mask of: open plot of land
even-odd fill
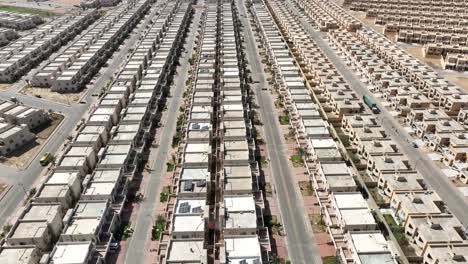
[[[11,86],[11,84],[2,83],[1,85],[0,83],[0,91],[4,91],[10,88]]]
[[[416,45],[402,44],[401,47],[405,50],[411,55],[421,61],[425,63],[432,68],[440,70],[443,69],[442,64],[442,56],[429,56],[425,57],[423,53],[423,47],[420,45]],[[378,32],[384,34],[384,26],[376,25],[373,18],[367,18],[365,12],[349,11],[352,16],[359,20],[364,24],[374,29]],[[385,33],[385,36],[392,41],[396,42],[397,32],[392,32],[390,33]]]
[[[378,25],[375,24],[375,18],[367,18],[365,12],[350,11],[348,10],[352,16],[359,20],[364,24],[372,28],[378,32],[383,34],[392,41],[396,41],[396,37],[397,33],[396,32],[384,33],[384,26]]]
[[[467,77],[455,76],[445,76],[445,78],[454,84],[459,85],[457,86],[463,87],[468,93],[468,75]]]
[[[18,7],[20,6],[6,5],[0,4],[0,11],[6,11],[20,13],[24,14],[28,14],[37,15],[43,17],[50,17],[55,15],[55,12],[50,11],[46,11],[34,8]]]
[[[82,0],[55,0],[51,1],[51,2],[63,4],[74,5],[79,5],[81,1]]]
[[[42,98],[46,100],[61,103],[70,105],[71,104],[78,103],[84,94],[88,91],[86,88],[81,91],[78,93],[60,93],[51,91],[50,88],[27,87],[25,87],[19,92],[23,94],[34,96]]]
[[[414,45],[402,44],[401,47],[411,55],[421,61],[425,63],[429,66],[435,69],[443,69],[442,64],[442,57],[440,56],[429,56],[425,57],[423,53],[423,47],[419,45]]]
[[[37,154],[50,136],[62,121],[64,117],[58,114],[53,113],[49,116],[51,120],[49,124],[46,124],[31,131],[36,134],[36,140],[31,142],[20,148],[12,152],[8,155],[0,160],[0,163],[13,167],[20,169],[24,168]]]

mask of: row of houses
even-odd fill
[[[0,47],[6,45],[17,38],[18,38],[18,36],[17,32],[13,29],[4,28],[0,28]]]
[[[366,11],[370,8],[382,8],[394,10],[399,10],[406,9],[412,11],[419,11],[423,12],[426,11],[439,12],[443,10],[449,13],[458,13],[463,15],[465,14],[464,10],[468,7],[466,1],[462,0],[458,0],[440,1],[434,0],[430,1],[426,0],[419,0],[415,1],[407,2],[403,0],[385,0],[381,1],[377,0],[351,0],[350,10]]]
[[[457,258],[462,258],[466,257],[467,242],[465,229],[458,219],[449,213],[441,198],[434,191],[427,188],[421,175],[412,167],[407,158],[399,151],[398,146],[392,139],[388,138],[379,121],[369,113],[357,114],[345,114],[342,120],[342,130],[348,137],[359,158],[365,166],[368,175],[377,181],[379,192],[389,204],[393,218],[404,228],[407,239],[414,248],[417,260],[423,263],[436,263],[445,259],[445,255],[452,255]],[[403,100],[405,92],[419,93],[418,89],[412,88],[409,80],[405,82],[397,74],[393,74],[393,78],[400,78],[397,88],[406,87],[406,91],[397,90],[393,92],[378,79],[383,75],[369,68],[380,64],[383,68],[386,64],[373,59],[372,56],[378,57],[365,45],[353,34],[342,29],[328,33],[330,43],[334,45],[340,53],[348,58],[349,64],[357,68],[360,74],[371,81],[381,91],[385,93],[388,100],[396,100],[391,106],[396,107],[400,110],[400,103],[410,103],[407,110],[401,111],[408,113],[407,122],[411,124],[420,120],[434,120],[432,129],[440,136],[444,134],[452,136],[461,126],[442,110],[435,110],[428,106],[434,102],[426,98],[412,96],[415,101],[409,99]],[[465,144],[464,137],[457,136],[453,143],[460,145]],[[439,125],[439,119],[441,115],[448,118]],[[383,71],[391,74],[391,67]],[[427,129],[423,129],[420,133],[424,134]],[[429,119],[430,115],[436,119]]]
[[[14,12],[4,11],[0,11],[0,26],[3,27],[10,28],[18,30],[26,30],[34,28],[38,25],[44,23],[44,21],[41,17],[37,15],[27,14],[22,14]]]
[[[458,33],[444,33],[432,32],[423,30],[404,29],[400,28],[394,31],[398,31],[397,41],[401,42],[423,44],[427,44],[431,43],[436,44],[450,44],[456,46],[456,45],[460,46],[458,50],[452,50],[458,53],[463,53],[463,49],[465,49],[464,53],[468,53],[468,46],[467,48],[468,40],[468,34]],[[424,54],[426,55],[433,55],[435,54],[429,51]],[[386,28],[386,32],[390,31],[389,25]],[[448,49],[445,53],[441,52],[441,53],[435,55],[440,55],[444,54],[448,52]]]
[[[375,18],[375,24],[384,25],[384,33],[392,33],[397,32],[396,40],[401,42],[412,43],[416,43],[424,45],[424,56],[431,55],[442,55],[444,58],[443,68],[461,71],[465,71],[468,67],[465,60],[463,59],[468,52],[468,44],[467,40],[468,28],[468,15],[464,12],[458,12],[464,7],[456,7],[457,2],[450,6],[440,5],[439,2],[430,4],[434,9],[428,10],[421,8],[429,6],[422,4],[419,6],[414,3],[368,1],[354,1],[351,6],[351,10],[366,11],[366,17],[371,18]]]
[[[307,80],[303,77],[300,66],[294,57],[293,53],[302,59],[300,63],[309,66],[316,61],[311,57],[316,55],[322,58],[326,58],[310,39],[304,37],[306,33],[296,18],[290,14],[283,2],[275,1],[268,1],[264,4],[256,3],[251,10],[255,16],[257,24],[262,33],[261,38],[267,50],[269,61],[272,65],[276,84],[285,102],[285,106],[290,117],[290,127],[296,132],[296,140],[299,147],[305,150],[304,156],[306,167],[317,195],[323,218],[334,245],[343,263],[365,263],[372,258],[373,262],[368,263],[396,263],[393,252],[385,238],[378,229],[377,225],[372,212],[362,194],[358,191],[358,187],[354,179],[355,172],[348,165],[341,154],[339,146],[331,134],[328,122],[322,117],[320,107],[312,101],[313,95],[306,84]],[[311,76],[311,80],[318,82],[327,80],[327,76]],[[294,42],[294,48],[288,49],[288,42]]]
[[[468,46],[457,44],[432,43],[431,43],[428,43],[423,46],[423,51],[425,56],[430,55],[443,55],[443,62],[442,66],[446,69],[461,71],[465,71],[467,69],[468,65],[466,58],[468,54]]]
[[[0,127],[1,125],[0,134],[0,155],[5,155],[17,149],[34,140],[36,136],[29,131],[49,122],[49,114],[43,110],[25,106],[8,101],[0,100]]]
[[[99,17],[99,13],[96,9],[92,9],[60,17],[38,28],[33,32],[22,37],[7,46],[0,49],[0,82],[13,82],[23,76],[32,68],[37,65],[82,31],[95,21]]]
[[[144,16],[149,8],[148,2],[138,2],[134,5],[122,5],[106,15],[93,28],[40,71],[32,78],[31,83],[33,86],[44,87],[51,87],[51,91],[62,92],[76,92],[82,89],[100,69],[100,68],[120,45],[130,32]]]
[[[109,7],[117,5],[120,1],[121,0],[81,0],[79,5],[85,8],[96,8],[105,7]]]
[[[375,18],[375,23],[379,25],[396,24],[402,24],[403,25],[402,29],[413,29],[403,27],[415,27],[415,29],[420,27],[427,28],[430,32],[436,31],[435,28],[440,28],[440,30],[444,30],[444,28],[462,28],[466,26],[468,22],[468,18],[465,14],[445,12],[439,10],[438,12],[427,12],[415,11],[404,9],[383,9],[386,7],[381,7],[378,9],[369,9],[366,14],[366,18]]]
[[[144,71],[141,76],[134,74],[139,83],[133,83],[120,79],[122,71],[106,94],[95,107],[85,123],[79,126],[79,130],[71,142],[59,156],[55,165],[12,227],[0,249],[0,262],[5,263],[17,262],[28,263],[106,263],[110,252],[115,250],[120,228],[121,214],[126,201],[128,184],[143,163],[142,157],[148,142],[152,141],[149,131],[155,131],[154,115],[161,110],[159,106],[163,96],[161,91],[166,79],[175,65],[176,58],[180,52],[180,44],[187,21],[190,17],[189,5],[166,1],[151,6],[152,15],[158,12],[157,17],[151,17],[154,23],[147,29],[137,47],[128,60],[126,65],[140,63]],[[135,113],[130,117],[128,111],[136,108],[143,108],[140,114]],[[138,101],[144,99],[148,100],[143,107]]]
[[[338,5],[332,1],[325,1],[315,0],[313,1],[300,1],[296,2],[299,7],[303,8],[306,13],[310,16],[315,18],[315,24],[319,27],[320,31],[324,31],[325,32],[329,30],[335,29],[341,26],[345,27],[348,31],[354,31],[358,29],[362,26],[361,22],[350,15],[345,11]]]
[[[118,46],[148,9],[148,5],[142,6],[135,6],[123,4],[108,13],[96,23],[94,27],[90,29],[79,39],[78,39],[60,55],[51,61],[34,76],[30,81],[31,85],[37,87],[51,87],[52,91],[63,92],[75,92],[81,89],[94,75]]]
[[[179,128],[182,138],[176,160],[181,160],[174,173],[173,190],[167,206],[167,233],[161,238],[158,261],[162,263],[207,263],[209,258],[209,249],[214,247],[214,254],[220,263],[266,263],[270,249],[268,231],[263,225],[263,198],[259,186],[257,164],[254,157],[255,145],[252,135],[252,126],[249,106],[247,101],[248,93],[245,81],[242,51],[237,11],[231,1],[212,1],[205,4],[203,13],[200,33],[197,37],[198,46],[196,52],[185,110],[181,117],[182,124]]]
[[[466,127],[463,109],[466,107],[467,96],[462,89],[447,83],[439,89],[445,93],[437,95],[437,88],[425,89],[418,88],[417,84],[399,71],[388,65],[386,61],[372,51],[366,43],[359,40],[359,38],[344,31],[336,31],[329,34],[331,42],[344,54],[350,59],[350,63],[356,66],[371,83],[377,91],[382,92],[392,108],[399,112],[400,116],[406,117],[405,123],[412,127],[416,135],[424,140],[431,149],[442,153],[442,160],[449,167],[459,162],[462,170],[465,166],[461,164],[466,163],[466,153],[464,146],[468,143],[465,139]],[[435,79],[443,82],[443,79]]]

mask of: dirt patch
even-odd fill
[[[454,84],[455,84],[463,88],[468,92],[468,77],[450,76],[446,76],[445,78]]]
[[[11,84],[2,83],[1,85],[0,83],[0,91],[4,91],[9,89],[11,86]]]
[[[439,69],[439,70],[443,69],[442,64],[442,56],[426,56],[425,58],[423,51],[423,47],[419,45],[401,45],[401,47],[411,55],[421,61],[425,63],[429,66],[435,69]]]
[[[7,183],[1,182],[0,183],[0,197],[2,197],[4,191],[7,190],[7,189],[9,185],[5,184]]]
[[[370,18],[366,17],[366,12],[352,11],[348,10],[348,12],[362,23],[372,28],[378,32],[385,35],[387,38],[394,42],[396,42],[397,36],[397,32],[390,32],[384,33],[385,26],[375,24],[375,18]]]
[[[19,92],[26,95],[34,96],[45,99],[46,100],[60,103],[67,104],[69,105],[78,103],[81,99],[83,95],[87,92],[87,88],[84,89],[78,93],[60,93],[51,91],[49,88],[27,87],[25,87]]]
[[[314,233],[319,233],[326,232],[326,228],[327,228],[324,220],[322,215],[309,214],[309,219]]]
[[[25,167],[37,154],[43,146],[48,138],[58,126],[62,121],[64,117],[61,115],[54,113],[50,115],[50,122],[30,131],[36,134],[36,139],[33,141],[10,153],[6,156],[1,159],[0,162],[1,163],[11,167],[15,167],[21,169]]]
[[[64,4],[76,5],[80,5],[81,0],[52,0],[51,2],[59,3]]]
[[[363,23],[370,26],[375,24],[375,18],[372,18],[366,17],[366,12],[354,11],[349,11],[350,14],[354,17],[359,20]]]
[[[302,195],[305,196],[312,196],[314,194],[314,190],[311,182],[309,181],[300,181],[299,184],[300,190]]]

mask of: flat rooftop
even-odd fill
[[[87,188],[83,194],[84,195],[111,195],[113,190],[114,190],[115,184],[116,186],[115,182],[92,182],[90,186]]]
[[[183,263],[192,263],[207,264],[207,252],[204,248],[204,240],[193,240],[185,239],[180,241],[178,240],[172,240],[169,242],[166,259],[166,263],[172,263],[176,264]]]
[[[82,201],[77,204],[73,217],[78,218],[93,218],[102,217],[106,211],[108,206],[107,201],[96,201],[88,202]]]
[[[366,201],[360,192],[352,192],[344,193],[336,192],[334,193],[333,194],[333,198],[338,209],[349,209],[368,208],[368,205]]]
[[[340,213],[346,225],[372,225],[376,224],[375,220],[370,210],[368,209],[346,209],[344,210],[340,210]]]
[[[66,264],[87,263],[89,256],[92,252],[92,242],[67,243],[63,243],[59,242],[55,247],[52,253],[51,258],[54,264]]]
[[[464,264],[468,263],[468,243],[459,243],[461,244],[443,245],[429,245],[427,250],[430,254],[434,260],[439,261],[436,263],[443,264]],[[457,261],[454,261],[454,256],[458,256]]]
[[[200,214],[204,212],[206,205],[206,200],[204,199],[177,199],[174,212],[176,214]]]
[[[182,215],[178,214],[180,215],[174,215],[173,224],[173,232],[203,232],[205,227],[205,220],[203,216],[204,215]]]
[[[72,220],[70,225],[64,230],[63,234],[68,235],[76,235],[91,234],[95,234],[97,229],[100,225],[101,219],[93,218],[85,218],[81,219],[74,219]]]
[[[95,182],[116,182],[119,178],[121,174],[121,170],[119,169],[108,169],[104,170],[95,170],[93,176],[92,181]]]
[[[57,217],[57,215],[61,215],[61,206],[57,204],[56,205],[52,204],[35,204],[33,203],[29,209],[22,218],[22,220],[31,220],[36,221],[45,220],[49,223],[50,223],[54,220],[53,219]]]
[[[384,236],[378,231],[373,232],[368,232],[358,233],[360,232],[353,233],[355,232],[349,234],[351,239],[358,254],[369,253],[376,253],[389,252],[389,248]]]
[[[259,240],[257,236],[245,236],[241,237],[234,237],[230,238],[225,236],[226,263],[234,263],[238,264],[243,263],[240,261],[244,261],[244,263],[254,263],[254,261],[260,261],[257,263],[261,263],[261,253]]]
[[[441,201],[440,197],[436,193],[430,192],[412,192],[408,193],[404,192],[398,192],[393,194],[392,198],[396,200],[401,202],[401,207],[408,213],[441,213],[440,209],[436,203]]]
[[[200,168],[193,168],[195,169],[189,168],[183,168],[181,172],[181,179],[186,180],[205,180],[209,177],[210,173],[209,173],[208,169]]]
[[[347,175],[351,176],[351,172],[349,167],[343,162],[334,162],[332,163],[320,163],[320,166],[322,171],[325,176],[334,175]]]
[[[11,238],[32,238],[43,237],[48,227],[48,224],[44,221],[40,221],[42,222],[20,222],[12,233]]]
[[[0,263],[9,264],[9,263],[22,264],[29,264],[34,263],[34,260],[39,258],[39,256],[35,248],[33,247],[12,247],[10,248],[0,248]]]

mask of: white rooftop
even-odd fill
[[[238,264],[243,263],[253,264],[254,263],[261,263],[261,254],[259,241],[257,236],[252,236],[250,237],[245,237],[225,238],[226,263]],[[260,262],[253,262],[258,261]]]
[[[388,252],[389,250],[387,242],[384,237],[380,232],[376,231],[377,232],[355,233],[350,233],[351,238],[356,249],[358,254],[365,253],[375,253]]]
[[[252,196],[238,196],[226,197],[225,195],[224,201],[226,210],[230,212],[240,212],[251,211],[255,211],[255,202]]]
[[[55,250],[52,254],[51,258],[54,264],[86,264],[91,250],[91,242],[78,243],[69,243],[71,244],[63,243],[57,243]]]
[[[368,208],[368,206],[366,200],[365,200],[360,192],[346,193],[336,193],[336,191],[333,195],[337,206],[340,209],[364,208]]]

